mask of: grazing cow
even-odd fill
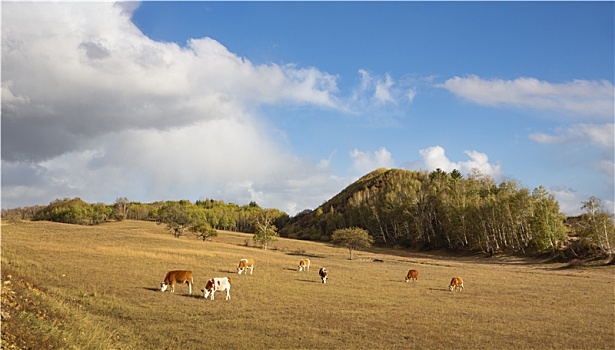
[[[166,275],[164,280],[161,284],[161,291],[164,292],[169,286],[171,292],[174,293],[174,287],[176,282],[181,284],[186,283],[189,287],[189,293],[191,294],[192,290],[193,280],[193,276],[192,271],[188,270],[176,270],[172,271],[169,271]]]
[[[310,260],[308,259],[302,259],[303,260],[300,260],[298,268],[300,272],[305,270],[309,271],[310,267]]]
[[[230,293],[231,281],[229,277],[224,277],[220,278],[213,278],[209,280],[206,284],[205,289],[202,290],[204,294],[203,295],[206,300],[211,293],[211,300],[214,300],[214,295],[216,291],[226,291],[226,300],[230,300]]]
[[[241,259],[237,268],[237,270],[238,274],[242,274],[246,269],[250,269],[250,274],[252,274],[254,265],[254,260],[250,258],[251,259]]]
[[[328,272],[326,268],[322,267],[319,271],[319,276],[321,277],[322,281],[322,283],[326,283],[326,281],[328,277]]]
[[[409,282],[411,280],[418,281],[418,279],[419,271],[414,269],[410,269],[407,274],[406,279],[405,277],[405,282]]]
[[[462,278],[460,277],[453,277],[451,281],[449,287],[449,291],[452,291],[457,290],[462,291],[464,287]]]

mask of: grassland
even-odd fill
[[[205,242],[185,237],[176,239],[155,223],[127,221],[88,227],[42,222],[24,222],[2,225],[2,348],[89,349],[300,349],[392,349],[396,348],[413,349],[592,349],[611,348],[615,342],[614,266],[567,269],[562,265],[510,259],[465,258],[394,251],[355,252],[353,260],[348,260],[348,251],[319,243],[280,239],[266,251],[244,245],[251,235],[223,231],[212,241]],[[190,296],[186,285],[176,286],[175,295],[158,289],[166,272],[172,269],[193,269],[197,291]],[[232,280],[231,299],[204,300],[201,291],[207,278],[229,276]],[[256,261],[253,275],[236,275],[235,268],[241,257],[252,257]],[[448,284],[452,276],[464,277],[464,292],[448,292]],[[297,263],[303,256],[312,259],[311,272],[297,272]],[[419,282],[404,283],[405,274],[410,267],[420,270]],[[325,265],[330,271],[329,283],[321,284],[316,270]]]

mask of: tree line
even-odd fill
[[[147,220],[166,225],[170,232],[177,237],[190,233],[204,239],[217,235],[217,230],[228,230],[255,234],[254,241],[264,247],[278,236],[301,239],[335,242],[334,232],[350,228],[364,230],[370,235],[370,241],[380,246],[403,247],[426,250],[443,249],[462,251],[478,251],[488,255],[500,252],[524,254],[567,252],[571,257],[611,254],[614,246],[615,229],[613,215],[603,208],[598,198],[592,197],[582,204],[584,215],[566,219],[553,195],[541,186],[530,191],[512,179],[496,184],[489,176],[475,172],[465,178],[456,169],[449,173],[438,169],[433,172],[379,169],[366,175],[314,210],[306,210],[291,218],[284,212],[277,209],[263,209],[254,201],[244,206],[213,199],[198,200],[193,203],[187,200],[146,203],[132,202],[125,197],[117,198],[115,203],[107,205],[101,203],[89,204],[79,198],[55,200],[48,205],[2,210],[2,219],[43,220],[85,225],[92,225],[111,220]]]
[[[194,203],[188,200],[170,201],[164,201],[149,203],[131,202],[125,197],[117,198],[114,204],[108,205],[101,203],[90,204],[77,197],[53,200],[48,206],[35,206],[2,210],[2,217],[6,220],[16,220],[51,221],[71,224],[88,225],[94,225],[108,221],[120,221],[124,219],[154,221],[165,226],[176,238],[189,233],[204,240],[217,235],[217,230],[227,230],[255,234],[254,240],[257,244],[266,248],[269,243],[278,237],[278,227],[283,227],[290,218],[286,213],[277,209],[262,209],[255,201],[243,206],[212,199],[198,200]]]

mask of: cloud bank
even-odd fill
[[[221,44],[210,38],[190,39],[185,47],[149,39],[130,21],[131,9],[112,3],[5,3],[2,12],[2,206],[11,207],[63,197],[80,196],[85,199],[112,202],[119,196],[135,196],[134,200],[147,201],[184,198],[230,198],[241,203],[256,200],[291,212],[318,204],[341,187],[340,179],[330,174],[327,168],[306,162],[287,152],[283,145],[274,142],[273,132],[249,111],[260,105],[286,103],[342,110],[346,107],[335,97],[338,92],[336,77],[313,68],[271,64],[256,65],[230,52]],[[315,182],[321,187],[314,191]]]

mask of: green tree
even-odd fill
[[[209,225],[205,220],[201,220],[200,222],[190,228],[190,231],[197,234],[197,237],[200,237],[204,241],[209,238],[218,236],[218,232]]]
[[[277,228],[273,223],[275,219],[279,216],[279,211],[274,209],[267,209],[260,212],[255,216],[253,226],[254,224],[255,232],[253,238],[254,242],[261,246],[266,250],[269,243],[273,242],[279,237]]]
[[[532,195],[534,202],[533,206],[532,229],[534,234],[533,243],[539,251],[545,251],[548,249],[555,251],[565,241],[567,236],[564,224],[564,215],[560,213],[558,204],[555,199],[543,186],[540,186],[533,191]]]
[[[612,247],[614,243],[615,236],[614,215],[603,209],[600,199],[592,195],[587,201],[583,202],[582,208],[586,211],[582,218],[581,224],[582,226],[581,235],[589,239],[597,244],[603,252],[611,258],[613,254]]]
[[[331,239],[334,244],[340,247],[344,247],[349,249],[350,258],[348,259],[352,260],[352,252],[357,249],[371,246],[374,242],[373,236],[372,238],[367,231],[361,228],[355,227],[350,227],[352,228],[339,229],[333,232]]]
[[[168,229],[172,231],[175,237],[179,237],[183,234],[185,230],[197,225],[200,224],[198,215],[196,215],[196,211],[190,203],[186,201],[174,202],[176,201],[167,201],[158,211],[158,224],[166,224]]]

